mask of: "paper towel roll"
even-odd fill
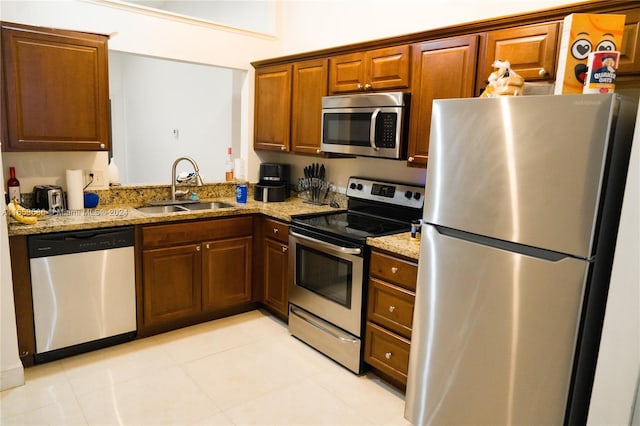
[[[241,158],[238,158],[234,159],[234,176],[236,180],[244,180],[244,172],[243,161]]]
[[[84,186],[82,170],[66,170],[67,194],[67,205],[69,210],[82,210],[84,206],[83,188]]]

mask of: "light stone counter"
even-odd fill
[[[50,215],[46,216],[33,225],[25,225],[9,217],[9,236],[38,234],[65,231],[111,227],[138,224],[145,224],[240,215],[261,213],[271,217],[289,222],[292,215],[337,210],[326,205],[318,206],[306,203],[301,198],[293,197],[284,202],[265,203],[249,200],[245,205],[237,204],[234,197],[222,197],[214,200],[230,203],[235,207],[212,210],[202,210],[190,212],[183,212],[150,214],[140,212],[133,207],[124,205],[99,206],[95,209],[86,209],[79,211],[66,211],[59,215]]]
[[[392,253],[398,254],[417,261],[419,258],[420,244],[420,240],[410,238],[410,232],[402,233],[379,237],[373,237],[367,238],[367,244],[372,247],[382,249]]]
[[[251,214],[261,214],[290,223],[292,215],[333,211],[337,210],[327,205],[319,206],[307,203],[293,192],[291,198],[284,202],[265,203],[253,201],[253,187],[249,188],[248,201],[244,206],[235,202],[235,183],[221,183],[195,188],[203,201],[222,201],[233,205],[233,207],[214,210],[201,210],[189,212],[162,213],[154,214],[142,213],[135,208],[146,204],[153,200],[164,199],[168,196],[167,187],[158,186],[117,187],[104,191],[98,191],[101,200],[97,209],[86,209],[79,211],[67,211],[59,215],[49,215],[42,218],[35,225],[25,225],[9,217],[9,236],[28,235],[67,231],[179,221]],[[369,245],[416,260],[419,256],[419,240],[410,240],[410,233],[405,233],[366,239]],[[336,199],[344,209],[347,202],[336,193]]]

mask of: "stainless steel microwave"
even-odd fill
[[[410,94],[402,92],[358,94],[334,96],[326,96],[322,98],[322,112],[321,151],[328,153],[398,159],[403,159],[406,155],[406,141],[407,137],[409,104]]]

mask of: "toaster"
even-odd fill
[[[33,190],[34,196],[34,208],[47,210],[51,213],[56,213],[66,209],[66,205],[64,193],[60,186],[52,185],[36,185]]]

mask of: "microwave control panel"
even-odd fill
[[[398,113],[390,113],[380,112],[377,118],[376,127],[376,146],[379,148],[395,148],[397,139],[396,136],[397,128],[397,123]]]

